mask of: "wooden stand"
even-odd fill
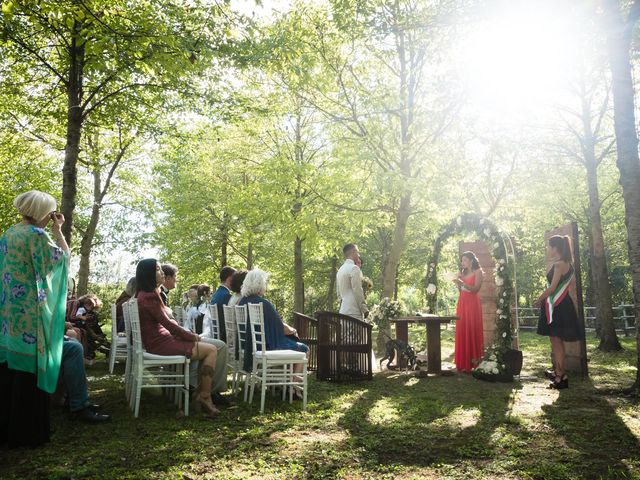
[[[408,324],[422,324],[426,325],[427,341],[427,373],[439,374],[442,373],[441,362],[441,324],[445,324],[458,319],[456,316],[447,316],[427,315],[429,316],[403,317],[394,319],[390,321],[395,324],[396,332],[396,338],[408,344]],[[396,353],[396,363],[399,368],[406,368],[406,363],[397,351]]]

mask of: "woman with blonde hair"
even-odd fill
[[[64,216],[56,212],[56,201],[50,194],[34,190],[19,195],[12,204],[22,216],[22,221],[8,229],[0,238],[0,444],[7,444],[11,447],[40,445],[48,441],[50,436],[49,417],[49,395],[55,391],[60,370],[65,322],[66,297],[67,292],[69,248],[61,232]],[[53,240],[44,229],[52,221]]]

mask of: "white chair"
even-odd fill
[[[248,308],[250,323],[250,334],[252,342],[253,366],[250,378],[250,389],[249,402],[252,402],[255,384],[260,382],[261,390],[261,402],[260,413],[264,412],[266,389],[270,386],[283,386],[283,398],[289,388],[289,401],[292,402],[294,389],[301,391],[303,398],[303,410],[306,410],[307,400],[307,359],[305,353],[292,350],[267,350],[265,336],[263,303],[253,304],[249,303]],[[293,366],[300,363],[303,367],[303,372],[293,374]]]
[[[244,376],[244,393],[243,398],[246,403],[248,401],[249,385],[249,381],[250,373],[244,370],[244,363],[245,351],[247,347],[247,339],[250,334],[247,328],[247,309],[245,305],[240,306],[235,306],[235,318],[237,331],[238,351],[238,361],[240,370],[239,373]]]
[[[141,338],[138,305],[137,299],[133,299],[125,304],[124,308],[128,310],[128,314],[132,339],[132,378],[130,406],[134,411],[134,418],[138,417],[141,394],[142,388],[155,388],[168,389],[180,394],[174,397],[179,408],[184,404],[184,413],[187,417],[189,413],[189,369],[190,361],[188,357],[180,355],[174,355],[168,356],[151,354],[144,351]]]
[[[217,304],[207,305],[209,315],[205,317],[209,323],[208,331],[211,337],[212,338],[220,340],[220,320],[218,315],[218,311]]]
[[[239,348],[238,325],[236,321],[236,309],[232,306],[223,306],[225,324],[227,335],[228,359],[228,367],[232,374],[232,393],[235,394],[241,376],[245,379],[245,385],[247,374],[243,369],[244,351]],[[246,323],[243,331],[243,333],[246,329]],[[235,356],[237,351],[238,357]]]
[[[126,336],[119,336],[117,329],[117,305],[112,303],[111,308],[112,325],[111,332],[111,345],[109,355],[109,371],[111,375],[113,372],[116,360],[121,359],[127,360],[127,341]]]
[[[133,360],[133,353],[132,342],[131,325],[130,314],[128,304],[131,300],[131,299],[123,304],[123,314],[125,326],[126,350],[126,359],[124,379],[125,381],[125,392],[128,402],[131,403],[131,393],[133,381],[133,370],[132,366]]]

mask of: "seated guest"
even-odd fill
[[[65,326],[65,335],[71,338],[79,341],[82,345],[85,356],[85,363],[88,365],[92,365],[95,354],[90,354],[88,336],[85,330],[74,325],[74,324],[71,320],[79,306],[77,299],[73,296],[68,296],[66,305]]]
[[[211,299],[211,304],[216,304],[218,311],[218,317],[220,320],[220,338],[226,342],[226,327],[223,320],[224,318],[224,305],[227,305],[231,297],[231,293],[230,286],[233,274],[237,271],[235,269],[229,266],[224,266],[221,271],[219,276],[221,283]]]
[[[200,284],[192,284],[189,288],[183,295],[183,307],[185,311],[186,311],[193,306],[197,304],[198,298],[197,290]]]
[[[86,318],[86,325],[96,338],[100,339],[101,343],[106,340],[106,336],[99,325],[97,312],[102,306],[102,301],[94,294],[89,294],[85,296],[91,301],[86,303],[85,308],[82,302],[80,302],[80,306],[76,312],[77,317],[84,315]]]
[[[64,338],[63,344],[60,373],[67,393],[70,411],[73,417],[87,423],[100,423],[109,420],[111,416],[97,413],[99,406],[90,403],[88,399],[88,387],[84,364],[84,355],[82,346],[78,341],[68,338]]]
[[[93,331],[88,327],[87,323],[88,317],[87,312],[92,312],[93,308],[93,299],[86,294],[78,299],[67,301],[67,314],[70,322],[80,333],[82,340],[85,356],[89,365],[93,364],[98,346],[97,337]]]
[[[124,290],[120,295],[115,302],[116,306],[116,323],[117,321],[116,329],[118,333],[125,331],[123,309],[123,304],[132,298],[135,294],[136,288],[136,284],[135,277],[131,277],[127,283]]]
[[[187,311],[185,321],[183,327],[198,334],[203,334],[203,322],[205,318],[208,318],[209,314],[207,307],[211,294],[211,287],[205,284],[197,286],[196,293],[197,298],[194,303]]]
[[[193,333],[178,325],[171,317],[171,312],[162,302],[159,289],[164,280],[164,272],[156,259],[146,259],[139,262],[136,269],[137,297],[138,302],[142,342],[147,352],[159,355],[182,355],[201,362],[199,370],[199,383],[194,396],[196,408],[201,407],[210,417],[219,412],[211,398],[212,385],[217,363],[218,351],[216,346],[202,341],[199,335]],[[226,369],[226,357],[221,357],[220,366]]]
[[[164,304],[169,307],[168,299],[168,295],[170,291],[176,287],[177,282],[177,278],[178,268],[171,264],[167,263],[161,265],[165,278],[163,283],[160,287],[160,294]]]
[[[232,295],[228,302],[228,306],[233,306],[237,305],[242,297],[241,292],[241,288],[244,280],[248,272],[246,269],[242,269],[235,272],[232,276],[229,289],[230,288]]]
[[[187,311],[184,326],[184,328],[200,335],[201,341],[214,345],[218,350],[218,357],[221,359],[227,359],[227,344],[221,340],[213,338],[213,334],[210,327],[210,314],[207,307],[211,296],[211,286],[202,283],[196,290],[198,295],[197,305],[193,306]],[[227,362],[220,360],[214,374],[213,382],[212,399],[217,406],[229,406],[231,402],[220,394],[227,390]],[[192,361],[190,385],[197,385],[197,371],[198,361]]]
[[[297,333],[295,329],[282,321],[274,306],[269,301],[264,298],[267,289],[268,273],[258,269],[253,269],[246,274],[241,290],[242,298],[239,303],[240,306],[250,304],[263,303],[266,350],[293,350],[308,353],[309,349],[307,345],[296,340]],[[245,347],[244,369],[247,371],[252,371],[252,347],[249,335],[246,349]],[[297,363],[294,367],[294,372],[302,372],[302,365]],[[249,319],[247,314],[247,331],[250,331]]]
[[[71,321],[75,327],[80,328],[83,332],[87,339],[88,353],[87,357],[91,360],[95,358],[95,352],[100,348],[104,353],[108,353],[108,342],[106,336],[102,331],[98,323],[96,310],[100,308],[102,304],[98,297],[92,294],[88,294],[78,298],[78,306],[75,312],[71,316]]]

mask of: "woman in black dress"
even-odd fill
[[[538,334],[550,337],[551,344],[554,361],[554,370],[551,374],[552,382],[549,388],[563,389],[568,387],[568,380],[565,370],[565,356],[564,341],[575,341],[580,339],[580,333],[577,312],[568,290],[575,280],[572,262],[572,250],[569,236],[556,236],[549,237],[548,244],[549,253],[553,261],[553,265],[547,276],[548,288],[544,290],[533,305],[541,308],[537,331]]]

